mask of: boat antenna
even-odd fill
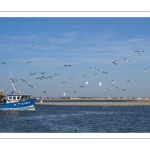
[[[17,91],[14,85],[13,80],[14,79],[10,78],[10,81],[14,90],[15,90],[16,93]]]

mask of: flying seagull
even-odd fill
[[[29,70],[29,74],[31,75],[35,75],[35,73],[31,73]]]
[[[128,60],[124,57],[125,62],[127,63],[131,60]]]
[[[89,84],[87,80],[85,83],[87,86]]]
[[[135,51],[133,52],[138,52],[138,54],[140,54],[144,52],[144,50],[142,51]]]
[[[30,62],[25,63],[28,64],[32,62]]]
[[[76,77],[76,75],[74,75],[74,80]]]
[[[79,86],[79,88],[85,87],[84,88],[86,87],[83,86]]]
[[[27,81],[23,79],[19,79],[23,82],[27,82]]]
[[[119,61],[120,60],[114,60],[112,63],[115,65],[117,65]]]
[[[93,72],[95,69],[96,68],[89,67]]]
[[[99,71],[99,68],[95,67],[95,70]]]
[[[122,89],[122,91],[125,91],[125,89]]]
[[[42,92],[47,95],[46,91]]]
[[[108,73],[104,71],[101,73],[107,74],[108,74]]]
[[[112,88],[112,87],[108,89],[110,90],[114,89]]]
[[[63,65],[66,67],[70,66],[72,65],[65,64],[67,65]]]
[[[64,92],[62,92],[65,97],[66,93]]]
[[[115,62],[111,62],[115,65],[117,65],[117,62],[113,61]]]
[[[116,83],[112,80],[112,82],[110,83],[114,84]]]
[[[90,78],[86,75],[82,75],[86,78]]]
[[[32,48],[36,48],[36,46],[32,45]]]
[[[53,75],[58,76],[60,75],[56,73]]]
[[[102,86],[102,83],[100,81],[98,82],[99,86]]]
[[[33,90],[33,86],[31,85],[27,85],[30,86]]]
[[[6,66],[6,63],[5,62],[1,62],[1,64],[5,64]]]
[[[45,74],[47,72],[40,72],[41,74]]]
[[[66,82],[61,82],[63,84]]]
[[[49,76],[49,77],[52,81],[54,78],[53,76]]]

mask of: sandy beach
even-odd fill
[[[44,102],[44,100],[41,104],[41,102],[37,102],[34,104],[39,105],[53,105],[68,106],[150,106],[150,100],[134,100],[132,101],[127,101],[123,102],[125,101],[122,102],[118,101],[120,102],[115,101],[117,102],[109,102],[111,101],[107,102],[77,102],[79,101],[73,102],[69,102],[71,101],[67,102],[68,101],[64,102],[66,101],[60,102],[62,101],[58,102],[59,101],[55,102]]]

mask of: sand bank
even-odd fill
[[[53,105],[68,106],[150,106],[150,101],[141,101],[143,100],[139,101],[136,100],[134,101],[118,102],[42,102],[44,103],[37,102],[34,104],[39,105]]]

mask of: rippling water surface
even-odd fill
[[[36,105],[36,111],[0,111],[0,132],[3,133],[77,133],[120,133],[118,132],[125,133],[150,133],[150,106],[109,106],[105,107],[101,106],[60,106],[40,105]]]

